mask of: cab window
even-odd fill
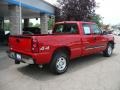
[[[93,34],[100,35],[102,32],[100,28],[95,24],[92,24],[91,27],[93,31]]]
[[[83,24],[84,35],[91,35],[91,33],[90,26],[87,24]]]
[[[60,24],[56,25],[54,29],[54,33],[58,33],[65,34],[69,33],[70,34],[77,34],[78,33],[78,29],[77,24]]]

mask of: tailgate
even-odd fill
[[[31,50],[32,46],[31,48],[32,44],[31,45],[32,41],[32,38],[29,36],[10,36],[9,39],[9,44],[10,48],[11,48],[16,51],[21,52],[31,52]]]

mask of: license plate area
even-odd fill
[[[16,56],[16,60],[20,60],[18,61],[22,60],[22,58],[21,54],[16,53],[15,56]]]
[[[19,61],[24,63],[33,64],[34,64],[34,61],[32,57],[30,56],[28,56],[15,52],[8,51],[7,53],[10,58],[16,60],[14,61]]]
[[[22,55],[18,53],[12,52],[8,52],[8,56],[13,59],[20,61],[22,60]]]

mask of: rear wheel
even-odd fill
[[[68,66],[69,62],[69,56],[65,53],[61,51],[58,51],[58,53],[57,51],[53,57],[53,59],[50,65],[50,69],[52,73],[57,74],[61,74],[67,71]]]
[[[107,57],[110,57],[111,56],[113,51],[112,45],[113,44],[109,43],[105,51],[103,51],[103,55]]]

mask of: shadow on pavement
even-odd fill
[[[69,70],[68,73],[72,73],[82,69],[85,68],[86,68],[92,65],[102,62],[106,60],[110,60],[111,57],[115,57],[117,54],[116,53],[112,53],[114,54],[110,57],[105,57],[101,54],[98,54],[86,56],[75,59],[72,61],[71,62],[69,66]]]
[[[42,69],[37,66],[33,65],[25,65],[27,66],[19,67],[18,70],[19,71],[23,74],[28,76],[34,79],[42,81],[47,81],[56,77],[58,76],[56,75],[54,75],[50,73],[48,68],[42,68]]]
[[[78,58],[79,59],[74,59],[72,62],[71,60],[68,70],[69,71],[61,75],[54,75],[50,73],[48,69],[50,68],[47,68],[41,69],[34,65],[29,65],[21,67],[18,68],[18,72],[19,71],[25,75],[26,75],[34,79],[39,80],[47,81],[53,79],[57,78],[63,75],[66,75],[71,74],[75,72],[84,68],[86,68],[92,65],[102,62],[106,60],[107,60],[111,59],[108,57],[104,57],[100,54],[95,54],[97,55],[92,55],[84,57]],[[112,56],[113,57],[117,55],[115,52]]]

